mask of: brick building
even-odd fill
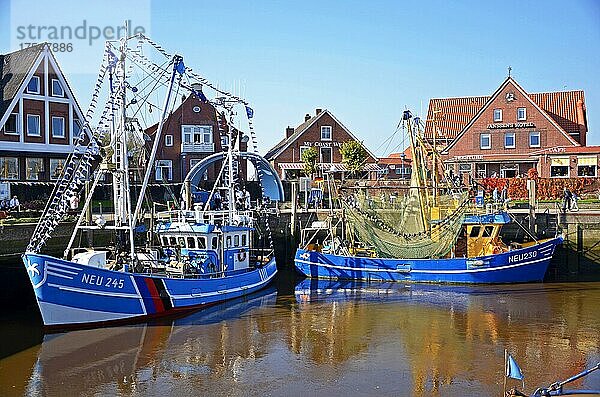
[[[224,116],[218,113],[210,103],[206,103],[193,96],[182,97],[182,102],[178,108],[171,113],[165,122],[161,136],[161,141],[156,155],[155,170],[153,181],[159,183],[181,183],[191,168],[202,159],[214,153],[227,150],[228,139],[227,134],[228,128]],[[221,161],[209,167],[204,177],[207,181],[214,181],[220,171]],[[153,140],[157,125],[153,125],[145,131]],[[241,178],[245,180],[246,170],[246,161],[241,161]],[[242,137],[241,151],[248,149],[246,140]]]
[[[381,169],[381,178],[389,180],[405,180],[407,181],[411,179],[412,165],[411,150],[408,148],[399,153],[392,153],[386,157],[382,157],[378,159],[378,164]]]
[[[304,150],[314,147],[319,150],[318,164],[322,170],[334,172],[336,178],[341,178],[347,170],[346,166],[342,163],[340,148],[345,141],[358,140],[329,110],[316,109],[314,117],[307,113],[304,122],[295,128],[287,127],[285,133],[285,137],[266,153],[265,157],[280,174],[282,180],[297,179],[301,177],[304,164],[301,157]],[[364,171],[374,178],[379,168],[377,164],[377,158],[365,147],[368,154]]]
[[[0,56],[0,182],[5,187],[9,185],[49,185],[60,176],[66,158],[74,149],[74,141],[82,131],[83,114],[48,44],[44,43]]]
[[[581,165],[590,163],[590,157],[585,151],[587,125],[584,95],[582,90],[541,93],[527,93],[510,75],[491,96],[434,99],[430,100],[425,132],[427,138],[431,143],[435,130],[435,138],[446,163],[451,165],[456,173],[469,174],[475,177],[512,177],[526,173],[529,168],[537,168],[540,177],[562,177],[577,174],[563,168],[556,168],[565,158],[551,160],[564,151],[574,154],[581,153]]]

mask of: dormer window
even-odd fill
[[[502,120],[502,109],[494,109],[494,111],[493,118],[494,122],[501,122]]]
[[[332,140],[332,127],[330,126],[321,126],[321,140],[330,141]]]
[[[27,93],[39,94],[40,92],[40,78],[37,76],[32,76],[32,77],[27,86]]]
[[[59,80],[55,79],[52,79],[52,96],[59,97],[64,97],[64,91],[61,84]]]
[[[522,107],[517,109],[517,120],[520,121],[525,121],[527,117],[526,116],[526,108]]]

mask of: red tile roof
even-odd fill
[[[433,124],[434,110],[440,111],[436,116],[436,123],[438,128],[437,137],[441,139],[453,139],[469,122],[485,104],[491,96],[479,96],[477,97],[442,98],[430,99],[425,130],[425,135],[429,140],[433,135]],[[541,108],[558,124],[568,133],[579,132],[576,103],[580,100],[585,103],[583,90],[527,94]]]

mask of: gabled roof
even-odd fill
[[[454,139],[486,104],[493,97],[489,96],[474,96],[472,97],[442,98],[435,98],[430,100],[425,131],[426,138],[431,139],[433,135],[433,124],[434,110],[439,111],[436,118],[438,133],[437,137],[441,139]],[[576,105],[578,101],[584,102],[584,94],[583,90],[537,93],[526,93],[527,96],[567,133],[579,132],[578,118]],[[509,80],[508,79],[501,85],[502,89]],[[513,79],[509,78],[514,84],[518,85]]]
[[[34,46],[29,47],[10,53],[4,55],[0,55],[0,119],[4,115],[14,98],[18,93],[20,88],[23,84],[25,79],[31,70],[44,47],[47,43],[41,43]]]
[[[442,153],[448,153],[448,150],[452,148],[469,128],[482,114],[499,95],[508,84],[512,84],[520,93],[525,98],[544,116],[575,146],[582,146],[572,138],[559,123],[548,114],[540,105],[535,102],[530,94],[526,93],[522,87],[511,77],[509,76],[495,92],[492,96],[489,97],[485,103],[462,128],[459,133],[455,136],[453,141],[445,148]],[[552,93],[542,93],[538,98],[548,98]],[[577,100],[575,100],[572,105],[576,107]],[[575,123],[577,123],[577,118],[575,112]],[[583,99],[583,91],[579,91],[581,94]],[[572,91],[575,93],[578,91]]]
[[[362,142],[353,135],[333,114],[326,109],[324,109],[317,115],[313,116],[298,126],[290,137],[284,138],[279,142],[265,154],[265,158],[270,161],[273,160],[283,152],[320,118],[325,114],[327,114],[355,141]],[[372,157],[377,162],[377,158],[363,143],[363,146],[371,158]]]

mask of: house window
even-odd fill
[[[501,122],[502,120],[502,109],[494,109],[493,118],[494,116],[494,122]]]
[[[597,177],[597,165],[598,163],[597,156],[578,156],[577,161],[578,165],[577,166],[577,176],[582,177]]]
[[[518,121],[522,121],[526,120],[526,108],[522,107],[517,109],[517,119]]]
[[[28,114],[27,117],[27,135],[30,136],[40,136],[40,117],[41,116],[37,115]]]
[[[59,80],[55,79],[52,79],[52,96],[59,97],[64,97],[64,91],[61,84]]]
[[[82,128],[81,121],[78,119],[74,119],[73,122],[72,130],[73,132],[72,136],[73,138],[73,143],[76,144],[78,139],[79,139],[82,132]]]
[[[13,134],[19,135],[18,124],[18,120],[19,114],[17,113],[14,113],[10,114],[5,123],[2,129],[3,133],[8,135]]]
[[[300,146],[299,151],[299,160],[302,161],[302,156],[305,151],[311,148],[308,146]]]
[[[325,140],[329,141],[332,140],[332,127],[330,126],[321,126],[321,140]]]
[[[14,157],[0,157],[0,180],[19,180],[19,165],[18,158]]]
[[[485,163],[477,163],[476,166],[476,174],[478,178],[486,178],[487,176],[487,164]]]
[[[470,163],[462,163],[460,164],[459,165],[459,173],[471,173],[472,169],[472,164]]]
[[[189,125],[183,125],[182,128],[183,142],[186,144],[209,144],[213,143],[212,135],[212,126],[200,125],[193,126]]]
[[[173,146],[173,135],[168,134],[166,135],[165,136],[165,146],[169,147]]]
[[[52,137],[59,138],[65,138],[64,117],[57,117],[53,116],[52,119]]]
[[[43,158],[26,158],[26,180],[39,180],[43,179],[43,172],[45,171],[44,162]]]
[[[202,159],[198,159],[194,158],[192,160],[191,158],[189,162],[190,166],[190,170],[200,162],[201,162]]]
[[[321,147],[320,150],[320,158],[321,156],[320,162],[323,163],[331,163],[332,161],[332,148],[328,147]]]
[[[491,149],[491,135],[488,133],[484,133],[480,135],[480,149]]]
[[[532,147],[540,147],[540,133],[538,132],[530,132],[529,137],[529,146]]]
[[[53,180],[58,180],[61,175],[64,168],[65,160],[66,159],[50,159],[50,179]]]
[[[172,160],[157,160],[155,170],[155,177],[156,181],[168,181],[172,180]]]
[[[26,89],[27,93],[31,93],[38,94],[40,93],[40,78],[37,76],[32,76],[32,77],[28,84]]]
[[[570,157],[558,157],[551,159],[551,177],[569,177],[569,167]]]
[[[507,132],[504,137],[505,139],[505,148],[515,148],[515,133],[513,132]]]

